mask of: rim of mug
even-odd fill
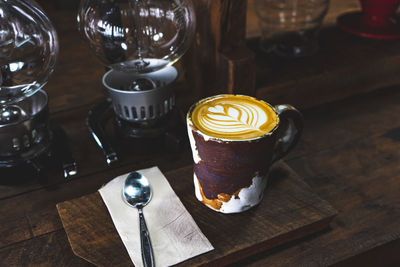
[[[273,106],[264,100],[258,99],[252,96],[240,94],[217,94],[219,95],[215,95],[200,99],[191,105],[186,115],[186,119],[190,122],[193,127],[192,129],[204,136],[208,137],[208,139],[217,140],[215,141],[232,142],[246,142],[258,140],[264,138],[264,137],[273,135],[274,133],[278,128],[280,123],[280,119],[279,114]],[[270,107],[275,113],[277,117],[277,122],[275,126],[272,130],[265,134],[253,138],[243,139],[231,139],[211,136],[206,134],[199,129],[197,127],[193,122],[191,116],[193,111],[197,105],[199,105],[204,102],[220,97],[224,97],[225,96],[239,96],[248,97],[258,101],[260,101],[264,103]]]

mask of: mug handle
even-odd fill
[[[273,106],[279,117],[280,123],[278,130],[278,139],[276,144],[272,162],[274,162],[280,159],[286,155],[291,149],[295,147],[302,133],[303,127],[303,117],[301,113],[297,109],[290,105],[285,104]]]

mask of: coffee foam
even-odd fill
[[[272,131],[276,126],[278,122],[278,118],[274,110],[267,103],[258,100],[252,97],[240,95],[219,95],[214,97],[208,98],[198,103],[191,113],[191,119],[196,128],[205,135],[226,140],[248,140],[260,137]]]

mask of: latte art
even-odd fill
[[[205,100],[197,105],[192,112],[191,117],[193,124],[204,134],[213,137],[230,140],[242,140],[253,139],[265,135],[276,127],[278,120],[276,113],[267,103],[258,100],[252,97],[239,95],[220,95]]]

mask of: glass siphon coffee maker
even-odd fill
[[[53,25],[43,11],[35,1],[21,0],[2,0],[0,4],[0,165],[0,169],[29,165],[39,172],[43,169],[39,157],[50,155],[56,136],[66,137],[60,128],[54,129],[49,126],[48,97],[46,92],[41,89],[47,82],[53,72],[59,49],[57,35]],[[67,156],[63,162],[64,176],[68,177],[76,174],[76,165],[72,158]],[[61,143],[65,143],[64,139]]]
[[[169,119],[175,107],[175,96],[172,84],[178,76],[177,70],[171,65],[180,59],[189,47],[195,31],[195,16],[192,2],[188,0],[107,0],[103,1],[93,0],[81,0],[78,16],[78,27],[91,50],[104,66],[110,69],[103,77],[103,84],[107,89],[112,101],[99,104],[89,113],[88,122],[89,129],[97,143],[105,154],[107,163],[111,164],[118,160],[117,155],[104,132],[100,121],[109,105],[112,105],[115,115],[115,124],[118,132],[125,137],[134,138],[145,138],[164,135],[172,126]]]

